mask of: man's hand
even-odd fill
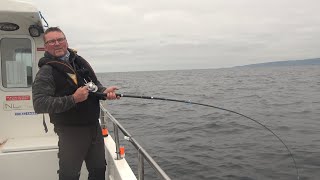
[[[118,99],[121,97],[117,97],[115,91],[119,89],[115,86],[110,86],[112,87],[108,87],[103,93],[107,94],[107,99],[110,100]]]
[[[72,95],[74,99],[75,103],[81,102],[85,101],[88,97],[89,93],[88,88],[87,86],[83,86],[83,87],[78,88],[74,94]]]

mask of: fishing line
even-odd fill
[[[258,121],[252,118],[245,115],[232,110],[227,109],[211,105],[200,103],[193,102],[189,100],[182,100],[163,98],[159,97],[145,96],[132,95],[120,94],[116,94],[117,97],[126,97],[131,98],[146,99],[159,100],[164,101],[168,101],[185,103],[197,105],[202,106],[209,107],[213,108],[218,109],[236,114],[246,118],[260,125],[264,128],[270,132],[284,145],[292,159],[296,170],[297,178],[299,180],[299,173],[295,159],[293,155],[288,147],[280,137],[276,134],[269,128]]]

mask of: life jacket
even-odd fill
[[[54,79],[55,85],[55,97],[61,97],[71,95],[80,87],[91,81],[95,83],[97,82],[97,78],[89,63],[80,56],[78,56],[72,49],[68,49],[70,53],[69,62],[64,61],[52,56],[46,52],[44,57],[40,59],[38,66],[49,65],[52,67],[52,75]],[[100,113],[99,100],[96,96],[89,94],[88,99],[82,102],[77,103],[75,106],[64,112],[58,113],[49,113],[50,118],[50,122],[58,126],[80,126],[93,125],[98,123],[99,113]]]

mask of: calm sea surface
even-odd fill
[[[118,120],[148,152],[172,179],[187,180],[207,180],[211,179],[236,180],[262,180],[266,179],[289,180],[297,179],[296,170],[292,160],[283,144],[271,133],[256,123],[238,115],[216,109],[183,103],[126,98],[115,101],[109,101],[107,106],[110,111]],[[292,152],[296,160],[301,180],[320,179],[320,66],[301,66],[299,67],[238,68],[202,70],[138,72],[108,73],[97,74],[101,81],[105,86],[114,85],[120,87],[119,93],[160,97],[184,100],[213,105],[239,112],[259,121],[280,136]],[[123,140],[120,142],[126,146],[126,157],[136,173],[137,151],[127,142]],[[145,161],[146,171],[146,179],[157,179],[152,170]]]

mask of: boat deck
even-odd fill
[[[58,137],[56,136],[42,136],[40,137],[25,137],[15,138],[9,139],[1,145],[1,153],[17,152],[26,151],[36,151],[41,150],[58,149],[57,143],[58,141]]]

